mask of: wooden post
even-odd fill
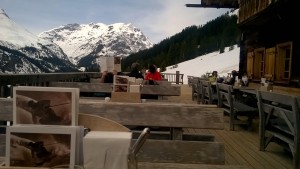
[[[13,85],[9,85],[8,87],[9,89],[9,93],[10,91],[9,95],[12,99],[14,97],[13,94]]]
[[[179,84],[179,77],[180,79],[179,71],[176,71],[176,84]]]
[[[1,86],[0,89],[0,97],[4,97],[4,90],[5,92],[4,86]]]

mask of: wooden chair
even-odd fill
[[[243,103],[235,99],[233,93],[233,89],[232,85],[217,83],[216,86],[217,90],[218,102],[218,107],[224,108],[224,112],[228,114],[230,118],[230,130],[234,130],[234,125],[237,124],[243,124],[248,126],[248,129],[251,129],[253,117],[257,114],[258,110],[257,108],[254,108]],[[246,116],[247,118],[246,120],[242,120],[238,119],[238,116]]]
[[[213,92],[211,82],[206,80],[201,80],[202,90],[202,103],[205,104],[217,104],[218,100],[217,93],[215,92]]]
[[[198,105],[199,104],[204,102],[203,97],[203,92],[202,94],[203,90],[202,84],[200,79],[197,84],[197,98],[196,96],[197,100]]]
[[[275,93],[271,92],[263,91],[258,91],[257,95],[260,121],[259,124],[260,148],[261,151],[265,151],[270,142],[275,142],[279,144],[292,153],[293,157],[293,163],[294,169],[300,169],[300,158],[299,154],[300,144],[300,115],[299,106],[300,100],[292,96]]]
[[[196,78],[192,78],[194,79],[191,79],[192,94],[192,99],[194,102],[195,98],[197,98],[198,94],[197,85],[198,87],[199,80]]]
[[[138,163],[137,160],[137,155],[140,150],[148,137],[149,137],[150,133],[150,130],[147,126],[142,132],[132,147],[130,148],[128,158],[128,169],[135,169],[139,168],[137,166]]]
[[[192,85],[193,76],[187,76],[188,82],[188,86],[191,87]]]
[[[194,102],[195,98],[198,104],[199,104],[203,102],[202,99],[202,87],[201,80],[200,78],[196,78],[196,77],[192,79],[192,99]]]
[[[94,115],[79,113],[79,125],[83,125],[85,127],[91,129],[89,130],[104,131],[115,131],[130,132],[130,130],[124,126],[118,123],[108,119],[95,115]],[[137,169],[137,155],[140,150],[148,137],[149,137],[150,133],[150,129],[148,128],[144,128],[144,129],[134,144],[130,148],[128,158],[128,168],[131,169]]]

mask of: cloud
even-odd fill
[[[74,0],[70,1],[62,0],[1,0],[1,6],[14,21],[35,34],[52,29],[59,26],[73,23],[86,24],[93,22],[98,23],[110,24],[123,22],[124,23],[131,23],[142,31],[153,43],[157,43],[164,39],[182,31],[186,27],[194,25],[201,25],[228,11],[229,9],[196,8],[189,8],[185,7],[185,4],[190,3],[200,3],[200,0],[117,0],[109,0],[105,1],[95,0]]]
[[[213,19],[229,11],[229,9],[225,9],[203,8],[189,8],[184,5],[190,3],[199,3],[199,1],[191,0],[187,1],[177,0],[165,0],[160,2],[163,8],[158,11],[154,11],[152,15],[145,18],[144,23],[146,30],[152,33],[151,39],[156,42],[163,39],[167,37],[173,36],[175,34],[181,32],[185,28],[189,26],[195,25],[199,26],[204,24]],[[151,23],[153,24],[146,24]]]

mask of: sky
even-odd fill
[[[108,25],[116,23],[132,23],[135,27],[139,28],[150,41],[155,44],[182,31],[186,27],[194,25],[200,26],[231,10],[229,9],[201,8],[191,8],[185,7],[185,4],[199,4],[201,0],[0,0],[0,6],[12,20],[29,31],[37,35],[42,32],[64,25],[76,23],[80,24],[101,23]]]
[[[187,84],[187,76],[191,76],[202,77],[200,76],[207,74],[205,73],[210,73],[213,71],[217,71],[219,76],[222,77],[227,77],[228,73],[231,73],[232,70],[239,70],[239,58],[240,48],[235,45],[233,50],[229,50],[229,47],[225,48],[225,49],[224,53],[219,54],[219,51],[214,52],[204,55],[198,57],[194,59],[183,62],[177,64],[177,68],[173,68],[174,65],[167,67],[167,70],[161,73],[176,73],[178,70],[180,74],[184,74],[184,76],[183,80],[184,84]]]

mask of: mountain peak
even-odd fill
[[[49,41],[39,38],[27,30],[10,19],[2,8],[0,11],[0,47],[1,45],[0,53],[2,53],[0,63],[0,72],[11,73],[30,73],[53,72],[67,70],[77,70],[76,66],[72,64],[59,46]]]
[[[6,17],[9,18],[9,16],[5,13],[4,9],[0,9],[0,18],[1,16],[1,15]]]
[[[33,34],[17,24],[12,20],[9,17],[2,8],[0,11],[0,41],[5,41],[14,45],[22,47],[26,46],[30,46],[34,45],[38,43],[38,37]]]
[[[42,32],[39,37],[50,40],[60,46],[73,62],[77,64],[82,59],[87,56],[95,58],[99,58],[97,57],[112,55],[116,57],[125,57],[140,50],[146,49],[152,47],[152,43],[148,40],[140,30],[132,25],[131,23],[127,24],[123,23],[116,23],[108,25],[101,23],[90,23],[88,24],[69,24],[53,29],[49,31]],[[93,62],[97,62],[95,59]]]

